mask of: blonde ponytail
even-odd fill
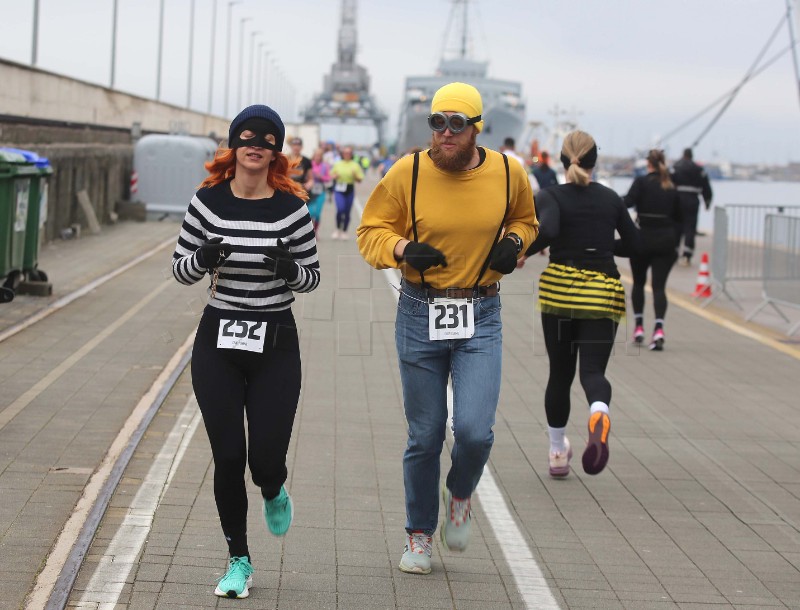
[[[669,190],[675,188],[670,176],[663,151],[657,149],[653,149],[648,152],[647,161],[659,175],[661,188],[665,190]]]
[[[594,167],[594,159],[589,167],[581,167],[581,164],[584,160],[584,156],[593,151],[596,159],[596,144],[593,138],[588,133],[581,131],[572,131],[565,138],[562,147],[561,155],[562,161],[565,165],[569,162],[566,168],[566,180],[579,186],[587,186],[591,180],[591,174],[590,170]]]

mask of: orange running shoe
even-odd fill
[[[586,473],[590,475],[595,475],[601,472],[605,467],[609,459],[608,437],[610,429],[610,420],[608,414],[599,411],[591,414],[588,423],[589,437],[586,448],[583,454],[582,459],[583,468]]]

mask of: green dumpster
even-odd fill
[[[38,256],[41,239],[40,232],[47,218],[48,194],[48,178],[53,172],[48,159],[40,156],[36,153],[28,150],[4,147],[0,151],[21,154],[26,161],[35,165],[38,171],[31,181],[26,229],[24,253],[22,268],[26,279],[32,281],[47,281],[46,273],[38,269]]]
[[[13,299],[14,291],[22,278],[25,249],[25,241],[31,184],[33,179],[40,174],[34,163],[27,161],[23,155],[15,152],[0,150],[0,278],[6,278],[0,290],[0,302],[6,302]]]

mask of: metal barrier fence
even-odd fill
[[[778,305],[800,308],[800,217],[792,217],[781,215],[770,214],[765,217],[763,268],[763,302],[745,319],[750,320],[769,304],[787,323],[791,322],[780,309]],[[792,335],[800,326],[800,321],[789,329],[788,335]]]
[[[727,284],[732,281],[751,281],[764,279],[765,233],[765,225],[767,216],[800,218],[800,206],[752,205],[735,204],[714,208],[712,253],[710,268],[711,280],[717,289],[715,296],[721,293],[726,295],[737,307],[742,308],[728,290]],[[715,297],[704,301],[703,306],[707,306]]]

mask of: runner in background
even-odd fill
[[[693,153],[691,148],[686,148],[681,159],[675,164],[671,173],[671,178],[678,192],[681,204],[682,221],[683,249],[680,260],[682,266],[690,266],[695,247],[695,237],[697,233],[698,216],[700,203],[699,198],[702,194],[706,210],[710,209],[713,195],[708,175],[702,167],[693,161]]]
[[[342,149],[342,159],[334,164],[331,170],[331,176],[334,181],[334,194],[337,211],[336,218],[337,226],[330,238],[345,240],[349,239],[348,230],[350,222],[350,216],[355,194],[355,184],[362,181],[364,177],[361,165],[353,157],[353,147],[347,146]]]
[[[644,326],[645,286],[649,269],[651,276],[651,285],[654,305],[655,323],[649,350],[662,351],[665,340],[664,323],[668,304],[666,285],[671,270],[677,258],[677,250],[683,218],[680,197],[670,178],[663,151],[654,149],[649,151],[647,158],[647,175],[636,177],[624,199],[627,207],[635,208],[642,237],[642,250],[630,259],[633,282],[631,300],[635,319],[634,342],[640,344],[644,342]]]
[[[319,228],[322,210],[326,199],[326,184],[331,181],[330,170],[330,166],[323,160],[323,148],[318,148],[314,153],[311,160],[312,168],[312,174],[314,182],[309,193],[310,198],[307,204],[314,227],[315,235],[318,240],[319,237]]]
[[[312,173],[312,167],[311,160],[302,154],[303,143],[301,138],[295,137],[290,140],[290,153],[288,157],[293,168],[291,172],[292,178],[302,186],[309,194],[313,186],[314,180]]]

